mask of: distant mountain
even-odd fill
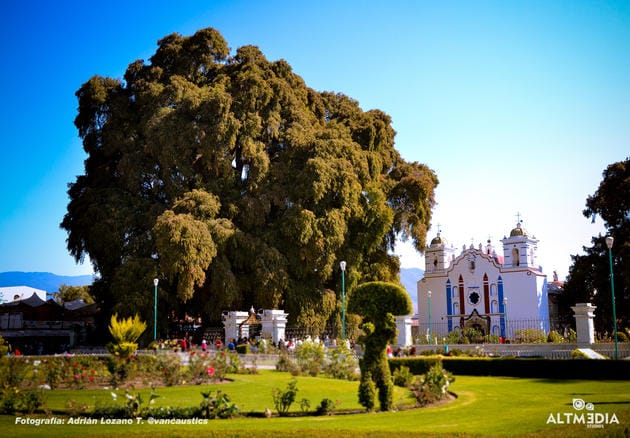
[[[0,275],[0,287],[19,286],[27,286],[47,291],[48,295],[58,291],[59,287],[64,284],[71,286],[80,286],[91,285],[94,279],[92,275],[68,276],[61,276],[50,273],[42,272],[2,272]]]
[[[79,286],[92,285],[94,278],[92,275],[69,276],[61,276],[50,273],[40,272],[0,272],[0,287],[19,286],[28,286],[47,291],[49,296],[58,291],[59,287],[64,284],[71,286]],[[417,281],[422,278],[424,271],[418,268],[401,268],[400,273],[401,283],[410,296],[414,307],[414,312],[417,312]]]
[[[414,309],[414,313],[417,313],[417,281],[423,277],[424,273],[423,269],[415,268],[400,268],[400,276],[401,282],[403,286],[409,294],[413,304]]]

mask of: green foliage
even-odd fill
[[[240,344],[236,346],[236,352],[239,354],[249,354],[250,350],[250,348],[249,344]]]
[[[301,371],[300,367],[295,363],[293,361],[289,355],[286,351],[280,351],[277,362],[275,366],[277,371],[286,372],[290,372],[294,376],[299,375]]]
[[[216,393],[212,396],[212,391],[202,392],[203,399],[200,406],[200,416],[203,418],[214,419],[218,418],[221,419],[232,418],[240,413],[240,409],[236,404],[232,403],[228,395],[217,389]]]
[[[452,374],[443,369],[441,363],[437,362],[431,366],[425,375],[421,378],[417,378],[411,383],[410,388],[416,398],[418,405],[423,406],[433,403],[447,397],[447,391],[450,384],[455,380]]]
[[[198,385],[211,381],[216,381],[216,369],[213,365],[212,360],[212,356],[207,352],[201,352],[191,351],[189,357],[187,371],[187,381],[190,381]]]
[[[309,375],[315,377],[321,372],[324,366],[324,361],[326,353],[325,347],[320,343],[305,341],[296,348],[295,354],[298,366],[300,367],[301,372],[307,373]]]
[[[291,406],[294,402],[298,391],[296,379],[292,379],[288,384],[285,390],[282,390],[278,388],[273,388],[272,393],[273,400],[275,408],[280,416],[286,416]]]
[[[303,398],[300,402],[300,408],[303,414],[307,413],[310,408],[310,400]]]
[[[0,357],[4,357],[7,354],[9,347],[8,343],[0,336]]]
[[[602,179],[596,191],[586,199],[586,207],[583,211],[584,216],[593,220],[597,216],[601,216],[607,233],[592,237],[590,247],[584,247],[584,254],[573,255],[568,277],[564,285],[559,304],[561,314],[568,323],[573,323],[571,306],[578,302],[591,303],[597,307],[594,324],[598,333],[612,332],[611,271],[611,263],[613,272],[616,301],[616,316],[623,326],[630,322],[630,295],[620,292],[628,289],[630,282],[630,240],[630,164],[630,156],[622,161],[616,162],[607,166],[602,175]],[[615,238],[610,253],[605,241],[606,235]]]
[[[408,367],[402,366],[395,369],[393,373],[393,381],[394,385],[402,387],[408,387],[411,383],[413,379],[413,375]]]
[[[374,324],[378,328],[384,321],[386,314],[397,315],[407,315],[413,313],[413,308],[408,293],[398,284],[383,282],[369,282],[360,285],[353,290],[351,298],[348,303],[348,312],[358,314],[364,317],[364,321],[368,321]]]
[[[115,341],[106,345],[108,351],[115,356],[124,360],[129,358],[137,351],[138,345],[136,341],[146,329],[146,323],[140,320],[138,313],[133,317],[118,319],[118,315],[114,314],[111,318],[109,328],[110,333]]]
[[[543,343],[547,342],[547,336],[543,330],[539,329],[527,328],[517,330],[514,336],[516,342],[525,343]]]
[[[491,344],[499,344],[500,342],[500,336],[498,335],[492,334],[488,334],[483,337],[484,343]]]
[[[589,379],[596,375],[598,379],[615,380],[625,380],[630,372],[630,361],[553,359],[513,358],[467,357],[418,356],[413,358],[396,358],[390,359],[390,366],[393,373],[397,367],[406,366],[416,375],[425,373],[435,364],[441,361],[445,369],[456,375],[483,376],[503,376],[529,378],[554,379]]]
[[[32,414],[42,407],[46,405],[46,392],[42,389],[22,391],[15,386],[5,387],[0,390],[0,414],[14,414],[19,412],[21,413]]]
[[[92,412],[82,412],[82,414],[96,418],[140,418],[173,419],[197,418],[218,419],[232,418],[239,414],[240,410],[236,404],[232,402],[227,394],[218,389],[213,395],[213,391],[201,392],[203,398],[199,406],[164,406],[158,407],[154,406],[155,400],[160,397],[152,387],[148,398],[143,397],[142,393],[126,391],[121,395],[117,392],[112,392],[112,402],[104,404],[98,403]]]
[[[363,334],[358,340],[364,347],[364,357],[360,360],[361,378],[361,383],[359,388],[360,397],[366,404],[361,404],[369,410],[374,408],[369,398],[370,388],[367,379],[373,380],[378,392],[380,408],[383,412],[393,409],[392,400],[393,386],[387,360],[386,349],[387,345],[395,339],[397,331],[394,315],[403,315],[410,314],[413,310],[409,296],[403,288],[396,284],[381,282],[368,282],[357,287],[353,292],[347,309],[364,317],[364,322],[362,326]]]
[[[555,330],[551,330],[548,335],[547,338],[547,342],[556,344],[565,342],[565,340],[563,336]]]
[[[620,342],[629,342],[629,339],[626,333],[621,331],[618,331],[617,334],[617,341]]]
[[[445,338],[445,343],[450,344],[466,344],[481,343],[485,342],[487,338],[478,330],[471,328],[466,328],[463,330],[459,329],[455,329],[447,334]],[[495,338],[488,338],[489,339],[497,339]]]
[[[182,381],[183,369],[180,357],[176,354],[165,353],[157,355],[158,366],[159,374],[164,385],[169,386],[177,385]],[[197,371],[198,370],[194,369],[191,372],[193,381],[195,379]]]
[[[316,409],[315,414],[319,416],[327,415],[331,414],[335,407],[335,402],[332,400],[327,398],[323,398],[320,403]]]
[[[177,313],[202,314],[206,319],[219,321],[222,308],[239,308],[253,301],[263,308],[276,308],[281,302],[294,323],[299,320],[317,332],[338,318],[339,260],[348,260],[348,291],[361,279],[396,281],[400,263],[391,253],[398,236],[410,238],[416,248],[424,248],[438,181],[434,172],[423,164],[405,161],[395,149],[391,117],[379,110],[363,111],[356,101],[340,93],[318,92],[308,87],[285,60],[269,61],[256,46],[239,47],[232,55],[219,31],[207,28],[186,37],[174,34],[159,40],[156,52],[145,61],[132,61],[121,79],[93,76],[77,90],[78,110],[75,123],[86,153],[85,170],[68,189],[70,201],[61,225],[68,233],[67,248],[78,261],[88,255],[99,275],[91,291],[107,311],[138,309],[147,321],[154,310],[145,288],[160,271],[160,304]]]
[[[324,367],[324,373],[329,376],[336,379],[352,380],[358,380],[359,376],[357,372],[358,365],[358,361],[353,351],[349,348],[345,342],[339,342],[337,347],[329,350],[330,355],[328,361]]]
[[[54,297],[57,302],[62,303],[73,301],[78,299],[82,299],[85,303],[89,304],[93,304],[95,301],[93,297],[90,292],[90,286],[73,286],[62,284],[59,288],[58,292],[54,293]]]
[[[117,387],[127,381],[133,373],[134,367],[134,363],[128,358],[121,358],[115,355],[109,357],[109,359],[107,363],[108,371],[110,374],[110,382],[113,387]]]
[[[376,386],[372,378],[371,373],[367,372],[361,375],[361,380],[359,385],[358,394],[358,399],[360,404],[368,411],[373,411],[375,406]]]
[[[0,388],[5,388],[18,387],[27,377],[29,369],[27,365],[28,359],[21,357],[11,356],[13,357],[2,356],[0,359]]]

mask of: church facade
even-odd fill
[[[418,302],[418,324],[421,331],[439,338],[456,329],[474,328],[486,335],[490,334],[512,339],[517,328],[535,328],[549,332],[549,312],[547,278],[537,263],[537,241],[534,236],[530,236],[520,221],[508,236],[501,240],[503,247],[502,254],[497,254],[489,239],[486,246],[463,248],[458,256],[454,247],[449,247],[439,232],[425,251],[425,276],[417,282]]]

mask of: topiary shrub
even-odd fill
[[[358,391],[358,399],[360,404],[366,408],[366,410],[371,411],[374,409],[375,403],[376,387],[372,378],[371,373],[367,372],[366,373],[362,373]]]
[[[397,284],[382,282],[369,282],[358,286],[352,293],[348,305],[348,312],[363,316],[363,322],[361,326],[363,334],[358,340],[364,347],[364,356],[359,362],[361,373],[361,382],[359,388],[359,401],[366,409],[371,410],[374,406],[370,381],[378,391],[381,411],[387,411],[393,408],[392,394],[393,386],[386,350],[388,345],[395,340],[397,330],[394,315],[406,315],[411,314],[413,310],[409,296],[405,290]]]

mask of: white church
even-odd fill
[[[490,334],[512,339],[516,328],[535,328],[549,332],[549,312],[547,278],[537,263],[537,241],[534,236],[530,236],[519,221],[509,235],[501,240],[503,247],[502,255],[497,253],[489,240],[486,246],[463,248],[458,256],[454,247],[449,247],[439,231],[425,251],[425,276],[417,282],[418,302],[418,325],[421,330],[439,338],[456,329],[475,328],[485,335]]]

